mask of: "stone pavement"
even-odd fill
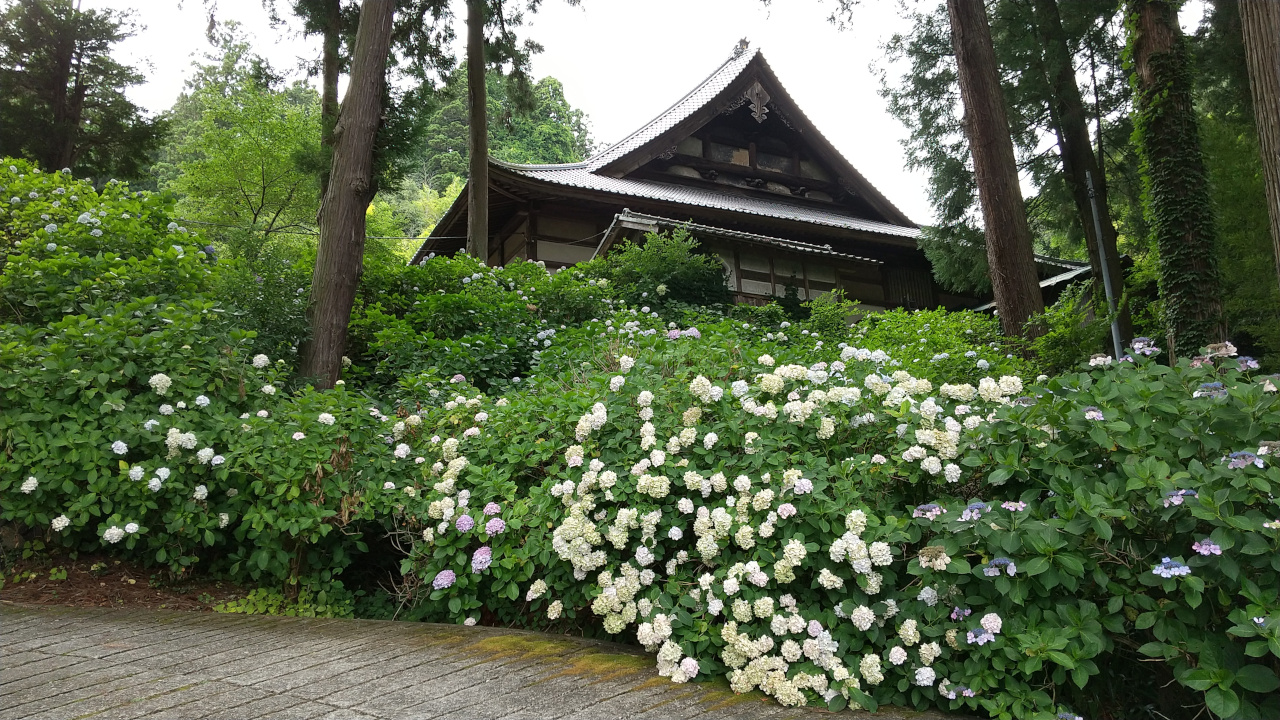
[[[456,718],[483,720],[645,718],[808,718],[833,715],[820,709],[785,709],[755,694],[737,696],[720,683],[675,684],[655,674],[653,658],[627,646],[513,630],[417,623],[270,617],[167,611],[16,606],[0,602],[0,720],[130,720],[134,718],[200,720],[346,720]],[[874,716],[886,720],[942,720],[939,715],[882,711]]]

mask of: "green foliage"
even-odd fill
[[[611,248],[608,255],[578,266],[586,275],[606,280],[619,298],[631,304],[661,307],[678,304],[705,306],[729,302],[730,296],[726,281],[727,270],[717,257],[697,252],[698,242],[681,226],[668,233],[647,233],[643,242],[635,243],[627,240]]]
[[[256,588],[243,598],[232,600],[214,607],[214,612],[256,615],[268,615],[296,617],[349,618],[353,616],[353,599],[350,593],[345,591],[339,586],[325,590],[313,588],[311,583],[303,583],[298,590],[296,599],[291,600],[281,591],[271,588]],[[337,598],[329,597],[336,594]]]
[[[111,48],[132,35],[131,14],[108,10],[81,10],[69,0],[10,0],[0,12],[0,85],[5,91],[0,103],[0,156],[23,156],[46,168],[72,168],[79,174],[90,173],[105,182],[108,177],[139,178],[165,130],[164,122],[149,117],[125,96],[125,90],[146,80],[142,73],[111,58]]]
[[[851,324],[858,309],[859,302],[846,299],[843,290],[837,289],[804,303],[808,311],[806,327],[811,333],[830,341],[835,340],[843,340],[849,336]]]
[[[1097,353],[1110,354],[1107,350],[1110,340],[1110,331],[1105,313],[1100,317],[1093,314],[1096,309],[1088,283],[1074,283],[1063,290],[1057,301],[1040,315],[1030,320],[1045,329],[1044,333],[1031,342],[1031,348],[1041,368],[1051,374],[1067,372]]]
[[[570,106],[564,96],[562,83],[551,77],[543,78],[529,88],[530,107],[520,107],[508,78],[491,71],[486,78],[487,115],[489,119],[489,152],[493,158],[507,162],[526,164],[564,163],[581,161],[589,155],[593,147],[584,113]],[[453,183],[468,175],[467,78],[464,66],[449,75],[443,104],[426,118],[425,141],[415,155],[413,174],[418,185],[425,184],[442,193]]]
[[[200,225],[217,243],[224,256],[255,261],[272,242],[305,247],[298,233],[311,232],[319,202],[319,185],[314,165],[320,152],[319,97],[302,82],[278,91],[267,84],[262,60],[254,56],[235,25],[225,30],[218,50],[195,68],[196,75],[171,111],[174,134],[157,169],[165,187],[181,197],[175,212]]]

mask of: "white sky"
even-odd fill
[[[588,114],[595,139],[603,145],[617,141],[658,114],[718,67],[741,37],[761,49],[786,89],[821,131],[871,183],[916,222],[931,223],[924,172],[907,170],[901,143],[906,130],[888,114],[869,66],[881,56],[878,46],[892,34],[909,29],[897,0],[862,0],[848,31],[839,31],[826,20],[835,6],[830,0],[775,0],[767,7],[758,0],[585,0],[575,8],[560,0],[545,0],[539,13],[530,17],[521,35],[539,41],[546,50],[532,59],[535,77],[554,76],[563,83],[568,101]],[[141,65],[149,81],[130,92],[131,99],[154,113],[169,108],[181,90],[193,59],[211,48],[204,37],[208,17],[202,0],[84,0],[84,8],[133,9],[143,29],[120,46],[119,59]],[[318,38],[302,39],[295,27],[271,28],[260,0],[218,0],[218,19],[238,19],[253,38],[254,51],[269,59],[277,70],[288,70],[319,57]],[[1184,27],[1192,30],[1200,15],[1197,1],[1184,11]],[[457,23],[458,35],[466,35],[463,23]],[[289,0],[276,0],[286,12]],[[455,16],[466,18],[460,3]]]

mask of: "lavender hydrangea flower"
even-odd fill
[[[445,589],[451,587],[456,580],[456,572],[447,569],[438,573],[432,581],[432,587],[435,589]]]
[[[967,632],[966,639],[969,644],[981,646],[996,639],[994,634],[985,629],[980,629],[975,632],[972,630]]]
[[[1170,491],[1165,493],[1164,500],[1164,507],[1169,507],[1172,505],[1181,505],[1186,497],[1197,497],[1198,493],[1194,490],[1188,489],[1181,489]]]
[[[1150,356],[1160,353],[1160,348],[1156,346],[1153,340],[1148,337],[1139,337],[1132,340],[1131,348],[1135,353],[1146,356]]]
[[[501,506],[495,502],[490,502],[484,507],[483,512],[485,516],[491,516],[496,515],[501,512]]]
[[[501,533],[505,531],[506,527],[505,521],[500,518],[494,517],[489,520],[485,525],[485,531],[488,535],[493,536]]]
[[[681,335],[680,331],[677,329],[672,329],[667,333],[667,337],[671,340],[678,340]]]
[[[1178,576],[1185,576],[1190,574],[1191,569],[1184,564],[1165,556],[1160,564],[1153,566],[1152,573],[1166,579]]]
[[[463,514],[458,517],[455,523],[455,528],[461,532],[468,532],[475,527],[475,521],[469,514]]]
[[[934,503],[927,503],[916,507],[913,513],[913,517],[923,517],[929,520],[935,519],[942,514],[947,512],[946,509]]]
[[[1217,544],[1208,539],[1204,539],[1193,543],[1192,549],[1196,552],[1202,555],[1222,555],[1222,548]]]
[[[691,327],[686,329],[680,333],[683,336],[688,337],[692,337],[696,339],[700,339],[701,335],[700,331],[695,327]]]
[[[1257,360],[1248,356],[1240,356],[1237,360],[1240,370],[1244,371],[1255,370],[1259,369],[1260,366]]]
[[[1223,458],[1228,462],[1229,469],[1240,469],[1248,466],[1251,464],[1259,468],[1265,467],[1262,459],[1252,452],[1246,451],[1239,451],[1230,454],[1227,458]]]
[[[488,546],[483,546],[476,550],[472,557],[471,563],[473,572],[478,573],[488,569],[492,561],[492,549]]]
[[[954,621],[960,620],[970,615],[972,611],[968,608],[963,608],[955,606],[949,617]]]
[[[1101,410],[1095,406],[1090,406],[1085,408],[1084,413],[1085,420],[1096,421],[1100,421],[1104,420],[1104,416]]]
[[[989,511],[990,506],[980,501],[969,504],[963,512],[960,518],[961,521],[976,521],[981,519],[983,513]]]
[[[1001,504],[1002,508],[1009,511],[1016,512],[1024,511],[1027,507],[1027,503],[1020,501],[1006,501]]]

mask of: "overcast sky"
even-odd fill
[[[879,46],[894,33],[909,29],[897,0],[865,0],[856,10],[849,29],[840,31],[826,20],[835,6],[831,0],[775,0],[768,6],[756,0],[584,0],[575,8],[560,0],[544,0],[541,11],[530,18],[522,33],[546,47],[532,62],[535,77],[553,76],[562,81],[570,104],[587,112],[595,139],[603,145],[621,139],[672,104],[720,65],[741,37],[759,47],[787,90],[818,128],[870,182],[916,222],[929,223],[933,218],[926,199],[925,174],[906,170],[901,143],[906,131],[888,114],[870,66],[881,57]],[[207,19],[204,0],[84,0],[84,8],[133,9],[143,30],[120,46],[120,59],[140,65],[150,80],[130,92],[133,100],[154,113],[168,108],[181,91],[193,58],[211,49],[205,38]],[[318,39],[302,39],[295,26],[272,28],[260,0],[218,0],[218,19],[238,19],[253,38],[254,49],[280,70],[292,69],[319,56]],[[1190,7],[1183,15],[1192,25],[1200,13]],[[459,4],[456,17],[465,18],[465,8]],[[462,22],[457,33],[466,35]]]

